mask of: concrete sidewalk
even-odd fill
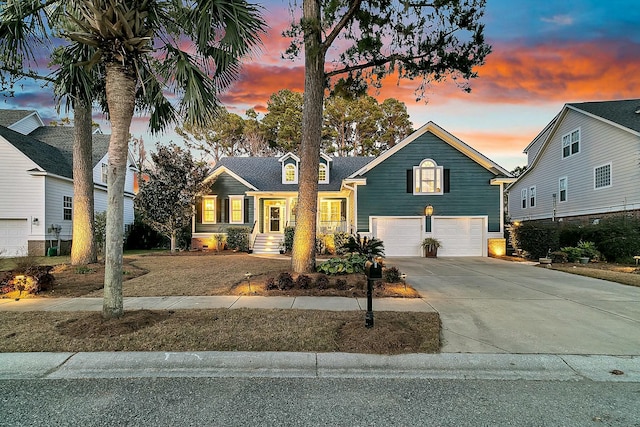
[[[274,309],[301,309],[343,311],[359,311],[366,310],[366,298],[326,297],[313,297],[305,296],[295,297],[231,296],[167,296],[163,297],[124,297],[124,310],[136,310],[140,309],[155,310],[201,309],[224,308],[232,309],[245,308]],[[103,298],[27,298],[18,300],[10,299],[0,299],[0,311],[102,311]],[[434,308],[423,298],[381,298],[373,300],[373,311],[396,311],[435,312]]]

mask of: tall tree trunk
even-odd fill
[[[303,113],[301,152],[299,179],[298,209],[296,219],[296,226],[293,245],[291,267],[294,272],[303,273],[315,271],[315,245],[317,213],[319,154],[321,145],[323,104],[324,94],[324,53],[321,41],[321,29],[320,6],[319,0],[303,0],[303,26],[305,34],[305,83]]]
[[[105,280],[104,284],[103,317],[108,318],[122,317],[123,313],[122,277],[124,194],[124,189],[127,165],[129,132],[135,105],[135,90],[136,82],[135,77],[123,66],[117,63],[107,63],[106,68],[105,88],[111,126],[111,134],[108,152],[109,156],[108,179],[108,202],[106,228]]]
[[[74,201],[73,206],[73,237],[71,251],[71,265],[85,265],[97,261],[94,233],[94,190],[92,165],[92,110],[91,103],[76,98],[74,105],[74,131],[73,154]]]

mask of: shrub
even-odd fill
[[[321,275],[316,278],[316,280],[315,284],[318,289],[325,289],[329,288],[329,280],[327,276],[325,275]]]
[[[528,221],[515,228],[516,245],[520,249],[527,252],[530,258],[535,259],[545,257],[551,252],[559,249],[559,233],[556,223],[545,223]]]
[[[347,281],[343,279],[337,279],[336,282],[336,289],[341,290],[347,290]]]
[[[326,249],[324,241],[321,237],[316,237],[315,240],[315,250],[317,254],[321,254],[325,253],[325,249]]]
[[[295,282],[295,286],[298,288],[303,289],[309,289],[311,286],[312,282],[312,278],[308,275],[300,274],[297,278]]]
[[[336,232],[333,236],[335,249],[335,253],[338,255],[343,255],[347,252],[345,248],[345,246],[348,241],[350,236],[348,233],[344,232]]]
[[[387,283],[397,283],[401,281],[401,274],[397,267],[394,266],[389,268],[385,268],[383,271],[383,281]]]
[[[248,252],[249,248],[249,243],[251,231],[250,227],[230,227],[226,229],[227,235],[227,245],[230,249],[244,252]]]
[[[378,256],[384,256],[384,245],[381,240],[374,238],[362,237],[362,239],[358,233],[356,236],[350,236],[347,242],[343,247],[347,252],[360,254],[365,256],[368,258],[372,258]]]
[[[126,237],[124,245],[124,249],[130,250],[135,249],[150,249],[168,246],[168,239],[164,236],[156,231],[146,224],[136,215],[135,219]],[[104,212],[96,214],[96,227],[95,234],[96,244],[97,251],[103,251],[105,242],[106,224],[106,214]]]
[[[579,241],[577,246],[581,251],[583,257],[587,257],[594,260],[598,260],[600,258],[600,254],[596,248],[595,242],[585,241]]]
[[[576,262],[579,258],[583,256],[582,254],[582,250],[580,248],[576,247],[563,247],[562,249],[561,247],[561,252],[565,254],[568,262]]]
[[[268,277],[265,282],[265,286],[267,290],[273,290],[278,289],[278,284],[277,286],[275,279],[272,277]]]
[[[599,224],[590,226],[585,232],[585,238],[594,242],[597,248],[608,261],[620,261],[640,254],[640,219],[636,218],[631,218],[624,215],[603,219]]]
[[[322,263],[317,267],[317,271],[327,274],[332,275],[347,274],[360,273],[364,271],[364,263],[366,262],[367,258],[362,255],[356,254],[350,254],[343,258],[332,258]]]
[[[582,226],[575,224],[567,224],[561,226],[559,230],[559,247],[568,247],[577,246],[579,241],[585,238],[585,234],[586,228]]]
[[[283,290],[288,290],[293,288],[294,286],[294,281],[290,273],[286,272],[281,272],[278,276],[276,280],[277,282],[278,289]]]
[[[55,278],[50,272],[53,267],[49,266],[31,266],[23,269],[17,269],[12,272],[3,273],[0,279],[0,293],[8,293],[14,291],[18,291],[20,296],[22,294],[36,294],[42,291],[49,290],[55,282]]]
[[[291,252],[293,247],[293,243],[295,231],[295,227],[287,226],[284,231],[284,246],[285,252]]]
[[[564,263],[568,262],[568,257],[566,253],[561,250],[559,251],[555,251],[550,254],[553,263]]]

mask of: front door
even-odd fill
[[[268,232],[273,233],[282,233],[281,226],[282,219],[281,210],[281,206],[268,206]]]

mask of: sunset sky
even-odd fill
[[[428,102],[415,101],[416,82],[406,81],[399,85],[391,78],[376,97],[380,100],[393,97],[405,102],[415,128],[431,120],[509,170],[526,163],[522,150],[560,110],[564,103],[633,98],[640,97],[640,10],[637,0],[571,0],[542,2],[538,0],[488,0],[484,19],[486,36],[493,49],[484,66],[478,68],[479,78],[472,81],[472,91],[469,95],[451,84],[434,85],[428,92]],[[301,92],[303,87],[303,68],[300,61],[292,62],[280,58],[289,42],[280,35],[290,22],[289,0],[272,0],[264,3],[266,20],[270,27],[261,53],[245,65],[241,78],[221,99],[230,111],[242,114],[248,107],[264,113],[267,100],[272,93],[285,88]],[[4,98],[2,108],[36,108],[45,119],[57,118],[49,90],[25,82],[24,89],[13,98]],[[131,132],[136,136],[143,136],[149,148],[158,138],[144,134],[147,123],[144,118],[137,118]],[[162,136],[162,141],[180,141],[174,133]],[[98,119],[102,128],[108,132],[108,122]]]

